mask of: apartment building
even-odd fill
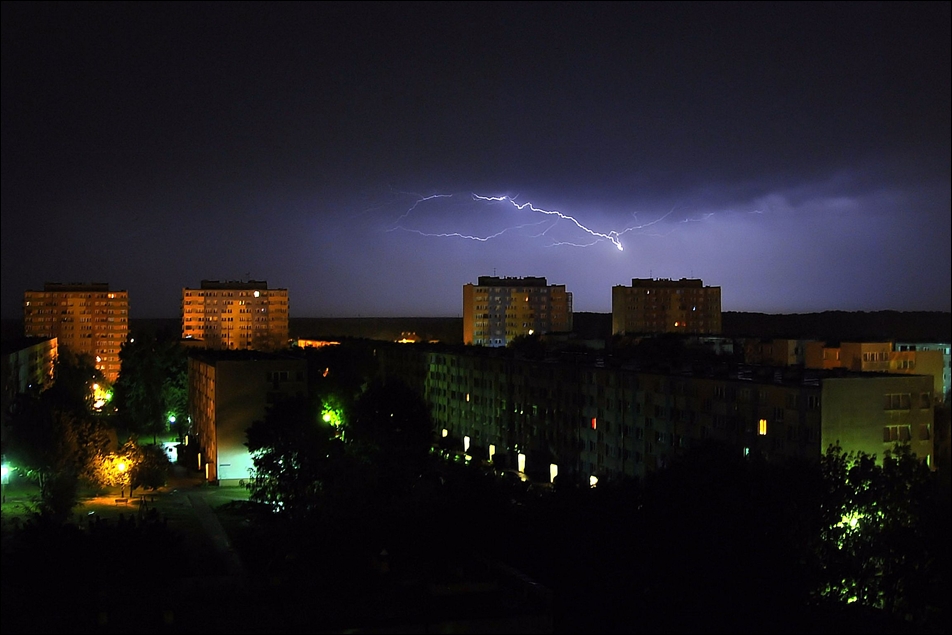
[[[631,286],[617,285],[612,287],[612,333],[616,335],[658,333],[706,334],[720,334],[722,329],[721,302],[721,287],[704,286],[702,280],[683,278],[679,280],[663,279],[632,279]]]
[[[817,459],[829,445],[838,442],[846,451],[863,451],[880,457],[897,442],[907,442],[922,460],[934,466],[932,379],[927,376],[859,373],[741,366],[728,370],[712,367],[673,373],[614,366],[609,360],[593,357],[592,362],[523,359],[499,351],[382,346],[377,351],[383,375],[401,378],[425,396],[443,442],[478,459],[544,479],[568,473],[584,478],[643,477],[694,445],[714,439],[744,454],[759,454],[771,459],[798,458]]]
[[[70,283],[46,283],[42,291],[29,290],[24,293],[24,329],[26,337],[56,338],[60,349],[86,357],[103,375],[107,382],[115,383],[120,371],[119,351],[122,345],[128,338],[129,299],[127,290],[111,291],[107,283]]]
[[[749,364],[784,366],[804,365],[807,346],[810,340],[778,339],[747,338],[742,340],[742,344],[744,352],[744,360]],[[824,366],[814,366],[819,368]]]
[[[268,353],[253,351],[224,351],[206,350],[192,352],[189,357],[188,384],[188,406],[190,421],[189,445],[195,444],[190,452],[197,452],[197,468],[204,469],[207,481],[225,485],[236,485],[243,479],[248,479],[253,464],[247,446],[246,431],[256,420],[263,420],[270,405],[291,397],[306,395],[307,388],[307,363],[304,357],[281,353]]]
[[[952,353],[952,343],[946,342],[934,342],[930,343],[916,342],[894,342],[894,350],[901,352],[915,352],[918,360],[922,359],[927,367],[934,370],[937,365],[941,367],[941,391],[937,386],[937,394],[942,395],[944,400],[948,401],[952,392]],[[940,373],[935,373],[937,379]]]
[[[572,294],[566,291],[565,285],[548,285],[545,277],[500,277],[480,276],[476,285],[469,284],[463,285],[463,340],[465,344],[502,348],[519,336],[572,331]]]
[[[269,289],[266,281],[230,281],[202,280],[199,288],[184,288],[182,294],[182,338],[188,342],[194,342],[206,348],[222,350],[253,350],[272,351],[287,348],[289,340],[288,289]]]
[[[0,379],[2,379],[2,391],[0,391],[0,411],[8,414],[18,395],[43,390],[51,385],[54,377],[54,367],[58,353],[58,343],[56,338],[23,338],[16,341],[4,341],[0,353]],[[7,427],[5,417],[0,427],[0,441],[6,441]]]
[[[875,342],[844,342],[833,344],[818,340],[764,339],[744,339],[745,362],[752,364],[761,364],[781,366],[793,366],[798,365],[811,369],[845,369],[857,372],[927,375],[933,379],[932,396],[938,402],[947,400],[952,386],[952,369],[950,365],[950,344],[879,341]]]

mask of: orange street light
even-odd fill
[[[125,484],[125,480],[124,475],[127,467],[125,462],[121,461],[115,466],[120,474],[120,498],[125,498],[125,494],[124,490]]]

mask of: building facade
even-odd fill
[[[812,369],[846,369],[857,372],[927,375],[933,378],[932,396],[938,402],[947,401],[952,387],[952,368],[950,364],[950,344],[936,343],[896,343],[888,341],[868,342],[844,342],[832,344],[817,340],[763,339],[746,339],[744,343],[745,359],[746,363],[785,366],[799,365]]]
[[[948,402],[952,396],[952,353],[952,343],[944,342],[923,343],[919,342],[894,342],[894,350],[901,352],[915,352],[917,356],[917,364],[922,363],[924,368],[932,369],[938,381],[939,373],[935,371],[936,366],[941,367],[941,395],[944,401]],[[937,385],[937,395],[940,389]]]
[[[683,278],[679,280],[661,279],[632,279],[631,286],[617,285],[612,287],[612,331],[613,335],[660,333],[704,334],[716,335],[722,332],[721,299],[721,287],[704,286],[702,280]]]
[[[76,284],[46,283],[42,291],[26,291],[24,297],[24,329],[26,337],[57,338],[59,348],[74,354],[88,357],[90,362],[102,372],[107,382],[115,383],[120,371],[119,351],[128,336],[129,300],[127,291],[110,291],[108,283]]]
[[[12,397],[17,394],[30,392],[34,390],[41,391],[50,386],[54,378],[54,368],[58,355],[58,339],[54,338],[25,338],[21,341],[5,343],[1,357],[4,394]]]
[[[783,339],[744,338],[742,342],[745,362],[751,364],[781,366],[788,366],[805,365],[807,347],[810,341],[806,340]],[[814,366],[814,368],[821,368],[824,366]]]
[[[223,281],[202,280],[199,288],[184,288],[182,295],[182,339],[199,343],[202,347],[220,350],[250,350],[273,351],[287,348],[289,339],[288,289],[269,289],[266,281]]]
[[[897,442],[906,442],[930,467],[934,465],[932,381],[928,376],[882,375],[796,369],[740,367],[730,371],[712,367],[674,374],[614,366],[603,359],[591,362],[523,359],[500,351],[435,349],[417,345],[412,347],[380,346],[378,354],[383,375],[401,378],[421,393],[429,404],[438,434],[453,448],[506,469],[515,469],[539,481],[562,473],[584,478],[643,477],[694,445],[714,440],[744,454],[759,454],[771,459],[794,458],[817,460],[829,445],[837,442],[847,451],[863,450],[880,458]]]
[[[545,277],[498,277],[480,276],[476,285],[470,284],[463,285],[463,344],[496,347],[503,347],[519,336],[572,331],[572,293],[566,291],[565,285],[548,285]]]
[[[189,357],[188,384],[188,406],[190,421],[189,442],[197,445],[198,469],[204,469],[207,481],[225,485],[237,485],[242,480],[248,480],[253,464],[246,443],[246,432],[253,422],[264,419],[270,405],[287,398],[305,395],[307,390],[307,363],[303,357],[284,354],[249,351],[206,351],[194,351]]]
[[[17,395],[43,391],[51,385],[54,377],[54,367],[58,353],[57,338],[24,338],[18,341],[4,342],[0,356],[0,377],[2,377],[2,394],[0,394],[0,410],[3,414],[3,421],[0,425],[0,440],[5,441],[7,433],[6,416],[15,400]]]

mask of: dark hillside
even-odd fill
[[[730,337],[794,338],[836,341],[867,341],[884,340],[922,342],[952,342],[952,314],[945,312],[904,312],[894,311],[860,312],[828,311],[820,313],[775,315],[758,313],[724,312],[722,318],[724,335]]]

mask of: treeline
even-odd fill
[[[952,314],[945,312],[911,312],[889,311],[864,312],[827,311],[819,313],[773,315],[760,313],[724,312],[722,316],[723,334],[728,337],[803,338],[833,341],[871,341],[884,340],[918,342],[952,342]]]

